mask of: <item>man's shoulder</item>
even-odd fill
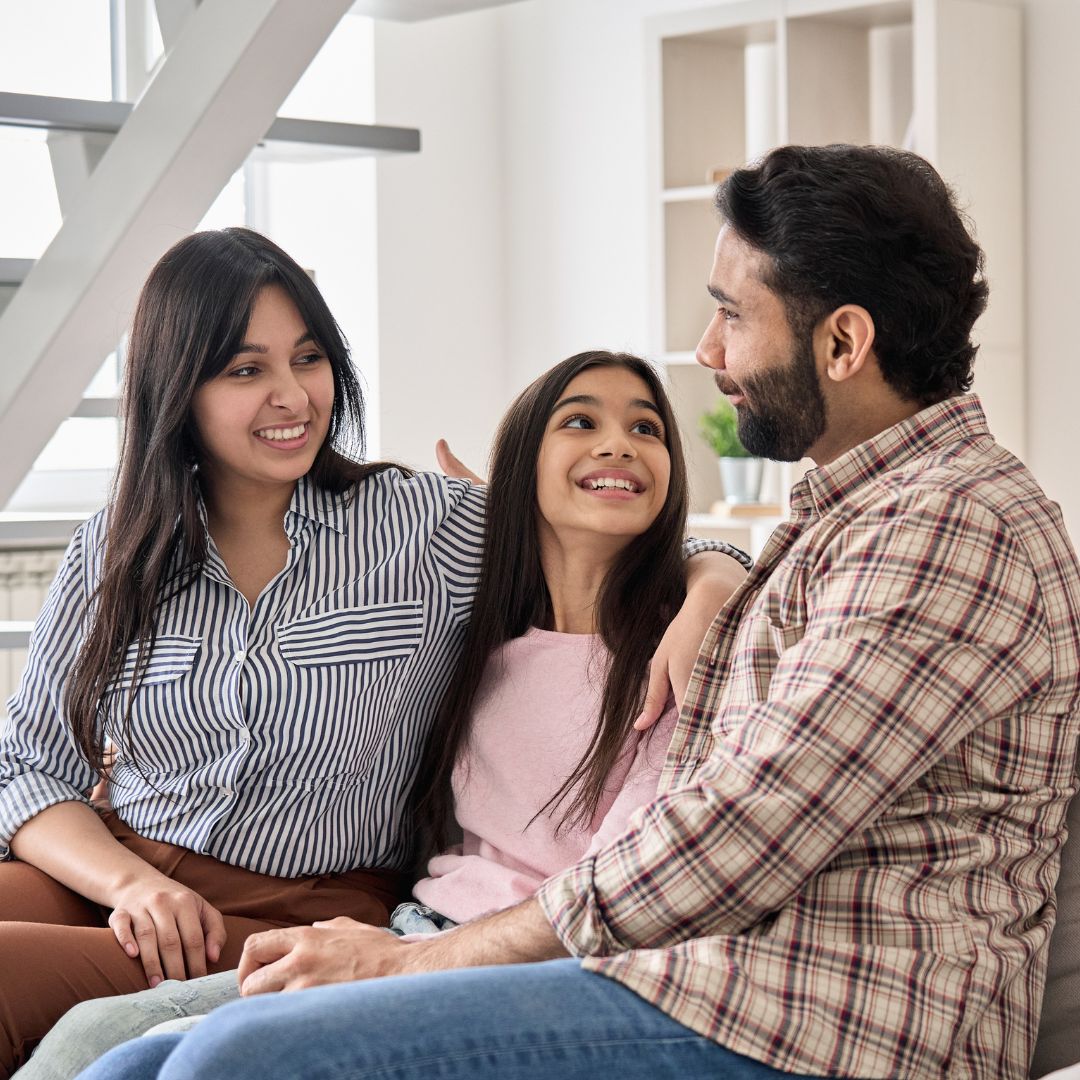
[[[937,507],[943,515],[985,512],[998,520],[1006,533],[1021,543],[1034,531],[1040,533],[1049,528],[1067,541],[1059,508],[1046,494],[1023,462],[988,435],[933,448],[873,477],[846,501],[841,512],[849,518],[887,509],[895,513],[906,508]]]

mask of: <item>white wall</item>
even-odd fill
[[[381,159],[377,165],[380,455],[423,468],[434,468],[433,440],[444,434],[455,450],[474,467],[483,467],[492,426],[503,410],[504,314],[500,51],[498,23],[488,11],[408,24],[376,23],[376,113],[378,122],[420,127],[422,134],[421,154]]]
[[[384,425],[405,403],[414,403],[414,429],[404,430],[397,415],[385,449],[422,463],[431,431],[446,431],[475,462],[484,451],[495,419],[510,397],[537,373],[574,350],[600,346],[644,351],[648,346],[648,267],[647,104],[642,18],[716,4],[712,0],[529,0],[503,8],[407,26],[379,27],[379,121],[420,124],[425,150],[414,160],[385,162],[380,177],[393,176],[394,190],[380,194]],[[1080,393],[1080,360],[1073,357],[1074,252],[1080,248],[1080,213],[1074,193],[1080,173],[1080,144],[1072,117],[1080,103],[1080,68],[1073,55],[1080,36],[1079,0],[1026,0],[1025,64],[1028,402],[1029,463],[1052,497],[1062,503],[1073,536],[1080,538],[1080,492],[1070,434]],[[468,391],[445,369],[460,364]]]
[[[1027,0],[1025,47],[1026,77],[1026,202],[1027,252],[1028,462],[1048,493],[1061,503],[1074,544],[1080,545],[1080,480],[1077,467],[1080,396],[1080,351],[1076,323],[1078,274],[1077,253],[1080,249],[1080,138],[1076,118],[1080,105],[1080,70],[1076,53],[1080,40],[1080,4],[1075,0]]]

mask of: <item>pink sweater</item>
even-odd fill
[[[588,826],[565,829],[554,836],[567,802],[527,825],[575,767],[589,744],[599,713],[608,653],[599,637],[533,630],[501,647],[489,663],[475,703],[471,740],[453,775],[456,817],[465,834],[462,844],[430,860],[427,876],[413,888],[416,900],[461,923],[528,898],[546,878],[624,833],[631,813],[655,797],[657,782],[678,715],[673,702],[649,735],[634,733],[617,763],[593,821]]]

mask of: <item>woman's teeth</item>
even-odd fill
[[[306,425],[301,424],[291,428],[267,429],[256,430],[255,435],[262,438],[274,441],[284,441],[298,438],[303,435]]]
[[[634,492],[639,490],[638,485],[631,481],[606,477],[604,478],[590,479],[586,481],[587,486],[593,490],[597,490],[611,488],[617,488]]]

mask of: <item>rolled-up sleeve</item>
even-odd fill
[[[86,601],[84,554],[85,533],[81,528],[70,543],[31,636],[27,665],[17,691],[7,702],[7,715],[0,720],[0,861],[11,858],[10,841],[23,824],[51,805],[74,800],[83,801],[98,777],[79,754],[64,714],[62,702],[64,689],[82,639]]]
[[[690,783],[662,795],[635,816],[632,831],[542,886],[538,899],[561,941],[575,955],[605,956],[635,948],[662,948],[709,934],[738,934],[784,906],[861,830],[978,725],[1009,713],[1051,679],[1052,663],[1042,601],[1031,564],[992,511],[972,501],[943,493],[890,503],[847,530],[825,554],[806,589],[805,623],[784,647],[762,700],[747,702]],[[706,689],[692,710],[695,722],[709,725],[712,696]]]

